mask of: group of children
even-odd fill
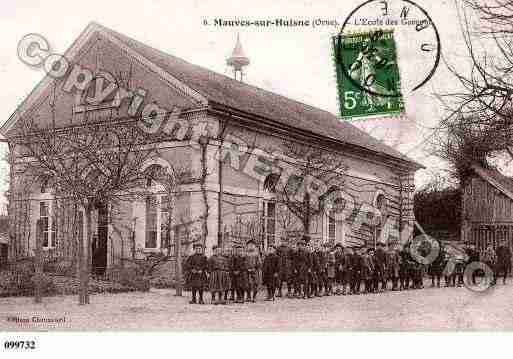
[[[194,245],[195,253],[186,260],[184,267],[186,275],[187,285],[192,291],[192,304],[204,303],[203,292],[206,288],[210,291],[213,304],[225,304],[231,301],[238,303],[255,302],[259,288],[263,284],[267,290],[267,300],[272,301],[285,295],[290,298],[308,298],[335,295],[353,295],[383,292],[391,288],[392,291],[423,288],[423,279],[426,269],[431,278],[432,286],[440,286],[440,279],[445,276],[445,286],[461,286],[463,282],[463,273],[466,261],[460,260],[452,261],[448,266],[448,258],[442,250],[434,261],[427,267],[412,258],[409,249],[386,248],[384,244],[378,244],[376,248],[351,248],[340,245],[318,245],[309,243],[306,237],[291,245],[270,246],[263,257],[254,241],[249,241],[245,247],[237,246],[230,252],[224,251],[218,246],[213,246],[213,255],[207,259],[203,252],[203,246],[199,244]]]
[[[259,288],[263,284],[267,290],[267,300],[271,301],[283,296],[282,291],[286,288],[286,296],[292,298],[309,298],[321,296],[372,293],[386,291],[389,279],[392,283],[392,290],[396,290],[422,287],[422,269],[415,261],[401,257],[401,252],[391,249],[386,251],[381,243],[376,250],[372,248],[355,250],[340,245],[330,246],[309,245],[308,241],[303,239],[295,245],[270,246],[262,257],[254,241],[247,242],[244,250],[242,246],[235,246],[230,254],[217,246],[213,246],[213,255],[208,259],[203,253],[203,245],[194,244],[194,254],[188,257],[184,264],[187,286],[192,292],[191,304],[204,304],[203,292],[207,289],[211,292],[211,303],[216,304],[225,304],[231,301],[238,303],[255,302]]]

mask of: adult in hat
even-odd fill
[[[377,242],[377,249],[375,250],[374,257],[375,267],[376,291],[380,291],[383,292],[387,290],[387,285],[386,270],[387,272],[386,263],[386,257],[385,244],[381,242]],[[381,283],[381,288],[379,288],[379,283]]]
[[[234,246],[234,253],[231,260],[232,288],[234,288],[236,296],[236,303],[244,303],[244,294],[247,289],[248,279],[248,275],[246,267],[246,259],[241,245],[238,244]]]
[[[254,240],[249,240],[246,244],[246,255],[245,260],[246,266],[246,270],[248,274],[247,297],[248,301],[255,302],[259,287],[261,283],[261,278],[262,262],[256,244]]]
[[[211,293],[212,299],[212,304],[226,304],[226,301],[223,300],[225,291],[229,290],[230,286],[230,282],[229,265],[227,258],[223,255],[220,247],[215,244],[212,248],[214,253],[209,259],[209,266],[210,278],[209,285]],[[218,300],[216,300],[216,292],[218,295]]]
[[[279,277],[277,283],[277,288],[278,290],[277,297],[282,297],[282,289],[284,282],[287,286],[287,297],[292,293],[292,282],[289,282],[289,278],[291,278],[292,274],[292,264],[291,257],[289,253],[292,249],[288,246],[282,243],[277,249],[276,253],[278,257],[279,261]]]
[[[222,254],[225,259],[225,268],[226,270],[229,274],[229,280],[230,278],[227,288],[225,289],[224,296],[224,301],[228,303],[228,300],[234,301],[234,292],[232,284],[231,262],[232,258],[233,252],[232,248],[225,246],[222,250]],[[228,295],[231,291],[231,295],[228,299]]]
[[[295,254],[294,259],[294,270],[296,281],[297,288],[296,295],[305,299],[306,299],[309,294],[309,286],[308,277],[311,264],[310,254],[307,250],[306,246],[306,242],[303,237],[302,239],[298,241],[298,248]]]
[[[357,295],[360,294],[360,290],[362,277],[361,278],[362,270],[362,257],[360,253],[357,248],[352,248],[351,261],[351,294]]]
[[[336,279],[336,260],[334,246],[332,247],[328,244],[326,251],[326,274],[325,291],[325,295],[334,295],[334,286]]]
[[[386,260],[387,280],[390,279],[392,283],[392,290],[394,291],[398,290],[399,273],[400,265],[400,260],[399,253],[393,246],[389,246],[389,248],[386,252]]]
[[[194,254],[188,257],[184,264],[184,269],[187,287],[191,289],[192,293],[192,299],[189,304],[197,304],[195,303],[203,304],[203,290],[207,283],[208,261],[203,252],[204,247],[202,243],[197,242],[193,244]],[[199,297],[197,302],[197,293]]]
[[[503,284],[506,284],[506,278],[511,269],[511,262],[512,254],[510,249],[505,240],[502,240],[500,244],[496,249],[497,259],[497,267],[496,271],[498,276],[503,276]]]
[[[344,250],[343,246],[339,243],[337,243],[334,248],[335,266],[335,277],[334,284],[335,288],[334,295],[341,295],[343,291],[342,291],[341,287],[343,287],[344,283]]]
[[[276,289],[278,285],[279,279],[279,269],[280,259],[276,253],[276,248],[273,244],[268,247],[267,253],[264,259],[263,264],[262,273],[263,273],[262,277],[263,283],[267,289],[267,301],[275,301],[275,295]]]

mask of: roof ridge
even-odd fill
[[[256,85],[236,80],[231,77],[227,75],[213,70],[198,64],[192,63],[182,58],[169,53],[149,45],[138,40],[130,37],[111,29],[99,24],[93,23],[99,26],[103,29],[113,34],[114,36],[128,39],[137,43],[141,46],[145,47],[153,51],[166,56],[170,56],[177,60],[185,63],[191,66],[198,67],[206,71],[208,71],[225,78],[234,84],[251,87],[264,92],[279,96],[287,100],[292,101],[315,110],[322,111],[332,116],[337,119],[341,120],[342,118],[336,115],[331,112],[311,104],[306,103],[296,99],[288,97],[282,94],[268,90]],[[199,92],[202,90],[195,89]],[[139,55],[144,56],[143,53]]]

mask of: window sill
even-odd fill
[[[140,250],[144,253],[159,253],[163,250],[160,248],[143,248]]]

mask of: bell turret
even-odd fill
[[[242,48],[239,35],[237,37],[236,44],[231,56],[226,60],[227,65],[233,68],[234,78],[237,79],[239,73],[239,81],[242,81],[244,72],[243,71],[244,67],[250,64],[249,58],[245,54]]]

